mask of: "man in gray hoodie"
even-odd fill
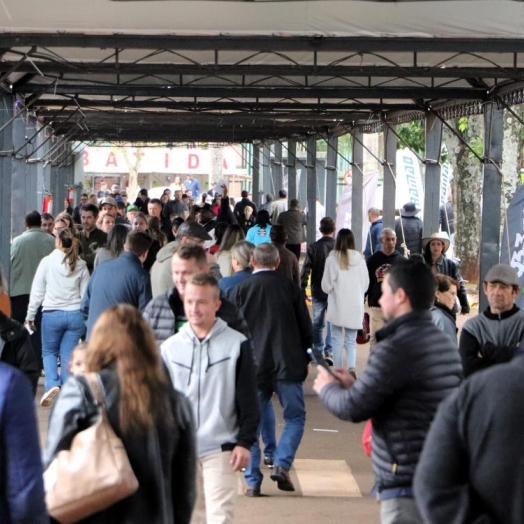
[[[197,500],[192,520],[193,524],[211,522],[232,523],[235,499],[238,486],[238,472],[249,464],[251,446],[255,443],[259,415],[253,354],[247,337],[231,328],[221,319],[216,314],[221,305],[219,288],[216,279],[208,273],[197,273],[187,283],[184,295],[184,308],[188,321],[180,330],[161,345],[161,355],[168,370],[174,387],[186,395],[191,403],[197,428]]]

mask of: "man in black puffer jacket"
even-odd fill
[[[340,382],[319,367],[314,387],[325,407],[340,418],[357,422],[372,418],[373,430],[372,460],[376,485],[381,503],[381,524],[414,524],[422,522],[413,497],[412,480],[427,433],[440,402],[460,384],[462,368],[456,347],[445,334],[433,325],[429,309],[434,301],[435,281],[430,269],[421,262],[401,259],[387,273],[383,283],[383,293],[380,301],[387,323],[377,334],[378,344],[372,349],[366,370],[356,383],[345,369],[336,368],[335,372]]]

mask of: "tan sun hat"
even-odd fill
[[[446,253],[450,246],[450,240],[447,232],[436,232],[431,234],[431,236],[422,239],[422,249],[425,249],[426,245],[433,240],[440,240],[444,245],[442,253]]]

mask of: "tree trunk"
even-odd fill
[[[444,127],[444,142],[447,144],[454,175],[453,184],[453,196],[455,219],[455,255],[461,262],[461,271],[464,278],[471,282],[478,282],[479,276],[480,227],[482,183],[482,166],[478,160],[465,145],[458,140],[448,129]],[[469,117],[467,127],[460,132],[456,124],[455,127],[460,136],[471,146],[477,143],[483,143],[484,136],[483,115]]]

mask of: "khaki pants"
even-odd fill
[[[379,307],[369,307],[370,321],[370,348],[377,344],[376,336],[376,332],[384,326],[385,320],[383,316],[382,309]]]
[[[238,474],[234,472],[230,463],[231,452],[222,452],[197,460],[197,497],[192,517],[191,524],[233,524],[234,507],[238,488]]]

